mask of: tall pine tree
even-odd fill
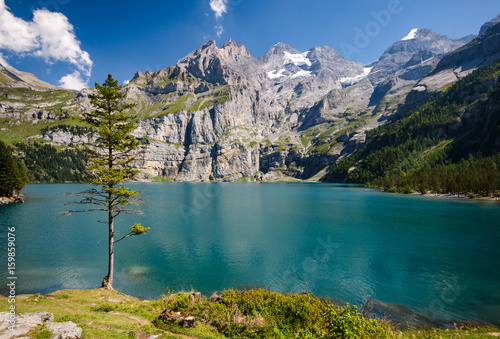
[[[79,148],[89,155],[89,169],[91,177],[90,183],[96,187],[76,195],[83,199],[77,204],[92,204],[98,207],[83,211],[69,211],[69,213],[76,212],[101,211],[106,213],[107,221],[102,222],[108,225],[108,273],[103,282],[103,287],[113,289],[114,271],[114,244],[130,236],[144,234],[150,229],[138,224],[131,226],[128,233],[120,237],[115,229],[115,219],[122,213],[138,213],[127,206],[139,202],[137,198],[138,191],[131,190],[121,184],[124,180],[131,179],[139,172],[129,165],[135,158],[131,153],[138,147],[138,143],[130,133],[136,128],[131,116],[126,111],[135,105],[123,103],[125,95],[119,92],[121,87],[115,79],[110,74],[102,86],[96,83],[97,94],[88,95],[96,109],[88,113],[83,114],[82,120],[97,130],[97,139],[94,143]]]

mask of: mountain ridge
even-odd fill
[[[277,43],[257,59],[241,43],[228,40],[219,48],[214,40],[209,40],[171,66],[158,71],[136,72],[133,79],[123,89],[128,101],[136,103],[136,108],[132,112],[139,126],[134,135],[143,142],[141,158],[133,165],[142,172],[141,180],[160,178],[181,181],[196,181],[275,180],[288,177],[306,179],[345,158],[365,144],[367,132],[392,120],[440,92],[449,84],[458,79],[453,70],[437,73],[429,79],[428,75],[450,52],[491,36],[491,28],[471,42],[472,36],[456,39],[450,39],[426,29],[414,29],[402,40],[397,41],[384,52],[379,59],[367,65],[345,59],[333,48],[326,46],[316,46],[303,53],[284,43]],[[24,98],[2,86],[6,96],[0,96],[0,117],[6,121],[5,134],[18,135],[66,147],[83,139],[57,126],[62,123],[76,124],[73,115],[91,108],[88,96],[92,89],[83,90],[64,102],[53,102],[59,111],[39,114],[32,109],[20,108],[19,101],[33,100],[29,95]],[[15,116],[26,125],[26,130],[40,131],[21,133],[11,120]],[[34,113],[38,122],[29,126]],[[498,49],[498,45],[490,40],[492,50]],[[452,66],[461,68],[460,60]],[[471,48],[472,54],[479,52]]]

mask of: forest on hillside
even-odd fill
[[[23,163],[14,156],[12,152],[5,143],[0,140],[0,197],[14,197],[18,195],[20,190],[28,183],[28,177]]]
[[[367,143],[353,154],[334,165],[324,179],[329,182],[367,183],[385,190],[396,192],[426,191],[454,193],[467,192],[485,195],[493,194],[500,189],[499,157],[500,115],[500,59],[496,59],[486,66],[480,68],[457,82],[439,96],[407,114],[398,118],[367,133]]]

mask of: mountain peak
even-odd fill
[[[238,47],[240,48],[245,46],[240,42],[231,41],[233,40],[231,38],[225,42],[221,47],[221,49],[222,49],[230,47]]]
[[[289,45],[285,43],[279,42],[276,44],[268,50],[265,54],[265,55],[270,54],[279,54],[281,55],[285,53],[286,52],[294,54],[299,54],[300,52]]]
[[[500,23],[500,15],[497,16],[497,17],[488,22],[484,23],[480,30],[479,35],[481,35],[487,31],[490,28],[494,26],[499,23]]]
[[[249,53],[243,44],[243,43],[239,42],[235,42],[230,39],[226,42],[225,42],[219,50],[219,54],[222,55],[232,56],[236,56],[240,55],[241,56],[245,55],[247,56],[251,56],[250,51]]]

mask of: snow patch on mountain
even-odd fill
[[[267,72],[268,78],[272,80],[275,79],[285,76],[283,73],[283,72],[287,71],[284,69],[282,69],[278,71],[276,70],[272,70],[274,71]]]
[[[293,79],[298,77],[309,76],[311,75],[311,72],[309,71],[308,71],[303,70],[299,71],[290,77]]]
[[[310,51],[302,53],[298,54],[293,54],[285,51],[284,53],[285,53],[284,65],[289,64],[293,64],[299,67],[304,65],[311,66],[312,64],[311,62],[307,57]]]
[[[373,68],[374,67],[365,67],[362,73],[356,76],[352,77],[345,77],[340,79],[340,82],[341,84],[350,86],[355,84],[366,78],[370,73]]]
[[[416,38],[416,33],[418,32],[418,28],[414,29],[412,29],[407,36],[402,39],[402,41],[407,40],[411,40]]]

